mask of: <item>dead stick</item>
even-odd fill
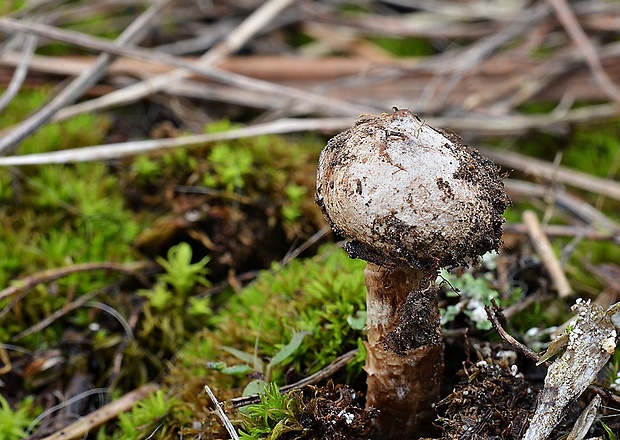
[[[104,292],[108,292],[118,287],[119,282],[114,284],[88,293],[77,298],[76,300],[69,303],[64,306],[44,319],[39,321],[34,325],[13,336],[11,340],[15,341],[21,339],[29,335],[40,331],[52,324],[55,321],[61,318],[61,317],[82,306],[97,296]],[[4,309],[2,315],[4,317]]]
[[[37,36],[29,35],[24,44],[23,52],[20,57],[20,61],[15,70],[11,81],[5,92],[0,98],[0,111],[2,111],[17,94],[25,80],[27,75],[29,66],[33,56],[38,41]]]
[[[222,132],[161,139],[151,139],[143,141],[133,141],[122,143],[101,145],[81,148],[67,149],[46,153],[42,153],[5,157],[0,157],[0,167],[11,165],[32,165],[46,163],[58,163],[79,162],[117,158],[153,151],[182,147],[201,146],[207,143],[223,140],[246,138],[266,134],[279,134],[306,131],[323,131],[334,132],[345,128],[351,125],[352,118],[337,118],[315,119],[287,118],[274,121]]]
[[[568,237],[573,238],[577,237],[589,240],[604,241],[610,241],[620,245],[620,235],[596,231],[593,227],[586,226],[558,225],[541,225],[543,232],[549,237]],[[504,235],[523,235],[528,234],[527,227],[521,223],[509,223],[502,226]]]
[[[159,385],[152,383],[148,383],[93,412],[85,416],[73,423],[63,428],[59,431],[41,440],[68,440],[77,438],[81,438],[91,430],[118,416],[119,413],[124,412],[130,409],[138,402],[150,394],[159,390]]]
[[[493,308],[489,306],[485,306],[485,310],[488,318],[494,328],[503,340],[511,346],[535,362],[539,362],[540,358],[535,352],[525,345],[518,341],[504,330],[498,319],[497,315],[499,312],[497,307],[493,300]]]
[[[613,82],[604,70],[596,49],[580,25],[577,19],[565,0],[546,0],[553,8],[558,19],[569,35],[582,52],[586,63],[591,70],[596,80],[605,92],[618,104],[620,104],[620,90]]]
[[[152,267],[156,267],[153,263],[146,261],[138,261],[138,262],[127,264],[122,264],[110,262],[87,263],[42,271],[35,274],[14,282],[12,285],[0,291],[0,300],[18,293],[21,291],[28,290],[39,284],[53,281],[75,273],[99,270],[104,270],[118,272],[135,277],[139,279],[141,278],[137,272]],[[149,284],[144,281],[145,285]]]
[[[540,362],[540,357],[535,352],[525,345],[521,343],[504,330],[497,316],[499,312],[496,304],[493,300],[493,308],[485,305],[485,309],[488,318],[494,328],[502,339],[516,350],[520,352],[532,360],[536,363]],[[587,389],[601,396],[611,400],[615,403],[620,404],[620,396],[617,396],[602,388],[591,384]],[[549,364],[550,363],[545,361],[540,364],[548,368]]]
[[[540,257],[543,263],[547,269],[560,298],[564,298],[568,297],[572,294],[572,290],[565,275],[561,265],[554,252],[550,242],[542,229],[537,216],[533,211],[527,210],[522,213],[523,220],[526,225],[533,245]]]
[[[0,141],[0,152],[6,153],[15,149],[20,141],[38,129],[57,113],[64,106],[74,102],[88,89],[93,85],[104,75],[109,64],[115,59],[116,55],[107,53],[99,55],[93,65],[85,70],[47,104],[17,126]],[[122,45],[134,42],[142,37],[149,28],[148,25],[170,0],[159,0],[130,25],[118,38],[114,44]]]
[[[611,219],[591,205],[587,203],[583,200],[561,189],[540,184],[518,180],[508,179],[504,182],[508,194],[513,199],[520,198],[529,200],[533,197],[537,197],[544,200],[548,198],[551,192],[555,204],[570,213],[580,221],[585,222],[599,230],[608,231],[614,234],[620,234],[620,224]]]
[[[480,152],[491,159],[497,164],[522,171],[530,175],[563,183],[570,186],[584,189],[599,194],[603,194],[616,200],[620,200],[620,184],[610,179],[605,179],[594,176],[562,166],[555,167],[549,162],[525,156],[517,153],[488,148],[479,148]]]
[[[238,436],[234,427],[232,423],[223,410],[222,405],[216,397],[208,385],[205,385],[204,389],[208,395],[215,407],[214,411],[219,418],[229,434],[232,440],[239,440],[239,436]]]
[[[358,349],[354,349],[340,356],[327,366],[321,370],[295,383],[281,387],[280,390],[283,393],[295,389],[299,389],[319,382],[330,377],[350,362],[358,352]],[[238,407],[256,403],[260,400],[260,395],[251,395],[242,397],[234,398],[231,401],[234,407]]]

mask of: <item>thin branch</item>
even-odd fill
[[[502,29],[485,38],[481,38],[479,41],[456,54],[451,51],[444,52],[440,57],[448,60],[453,69],[447,79],[444,75],[438,75],[431,83],[422,97],[427,102],[426,106],[431,113],[435,113],[438,109],[442,108],[445,101],[469,70],[479,66],[483,59],[487,57],[504,45],[523,34],[528,29],[535,25],[548,14],[548,8],[543,3],[534,7],[523,10],[520,14],[507,21],[507,25]]]
[[[532,244],[536,250],[548,272],[553,284],[557,291],[560,298],[564,298],[569,297],[572,293],[572,289],[566,277],[561,265],[554,252],[550,242],[542,229],[538,218],[532,210],[527,210],[522,213],[523,220],[528,230]]]
[[[239,440],[239,437],[232,423],[225,413],[222,408],[222,403],[220,403],[208,385],[205,385],[204,389],[214,405],[216,414],[226,429],[230,436],[234,440]]]
[[[489,320],[502,339],[511,346],[535,362],[539,362],[540,358],[535,352],[525,345],[518,341],[507,332],[503,328],[497,316],[500,313],[495,304],[494,307],[484,306]]]
[[[616,200],[620,200],[620,183],[614,181],[609,179],[603,179],[578,171],[565,167],[560,166],[556,167],[551,163],[539,159],[533,158],[517,153],[488,148],[479,148],[480,152],[498,164],[506,167],[513,168],[533,176],[540,177],[596,193],[597,194],[603,194]]]
[[[554,203],[571,213],[579,219],[599,229],[606,229],[615,235],[620,234],[620,225],[592,206],[584,201],[562,190],[556,190],[554,194]],[[520,197],[537,197],[544,198],[548,197],[550,191],[549,187],[544,185],[523,181],[509,179],[504,182],[504,184],[508,193],[511,198]]]
[[[354,120],[350,118],[336,118],[332,119],[284,119],[272,122],[224,132],[186,136],[175,138],[158,139],[102,145],[37,154],[5,157],[0,157],[0,166],[19,165],[34,165],[48,163],[66,163],[81,162],[110,159],[124,157],[152,151],[184,147],[201,146],[210,142],[244,138],[268,134],[278,134],[305,131],[318,131],[325,130],[331,132],[340,130],[350,127]]]
[[[68,313],[78,308],[96,296],[104,292],[109,291],[117,286],[108,286],[85,294],[79,297],[70,303],[65,305],[60,309],[53,313],[49,316],[23,331],[12,337],[13,340],[17,340],[40,331],[52,324],[52,323]]]
[[[333,133],[350,127],[353,122],[353,118],[343,118],[307,119],[284,119],[221,133],[188,136],[171,139],[148,140],[86,147],[45,153],[6,157],[0,157],[0,167],[13,165],[15,166],[82,162],[120,158],[157,150],[195,146],[214,141],[236,139],[266,134],[277,134],[307,131],[324,131]],[[617,113],[617,108],[613,105],[602,105],[573,110],[558,118],[545,119],[545,115],[492,118],[488,116],[429,118],[425,120],[429,125],[487,131],[494,133],[510,132],[555,124],[559,120],[570,122],[580,120],[587,120],[593,117],[611,117]],[[596,185],[601,193],[609,193],[610,187],[616,195],[612,198],[620,197],[618,186],[605,180],[606,185]],[[502,163],[503,153],[492,153],[492,150],[485,149],[484,154],[489,156],[497,162]],[[588,181],[593,182],[598,179],[588,175]],[[558,178],[562,177],[562,168],[559,169]]]
[[[282,265],[286,265],[290,262],[296,258],[304,251],[319,241],[327,235],[332,231],[329,226],[325,226],[314,234],[298,247],[287,253],[281,261],[280,264]]]
[[[603,241],[609,241],[620,245],[620,235],[602,232],[600,232],[589,226],[558,225],[553,224],[551,225],[542,225],[541,227],[544,234],[550,237],[558,237],[581,238],[588,240]],[[528,235],[527,227],[521,223],[507,223],[502,226],[503,234]]]
[[[33,35],[29,35],[26,39],[20,60],[9,85],[0,99],[0,111],[2,111],[17,94],[19,91],[27,75],[28,69],[37,44],[37,37]]]
[[[547,0],[554,10],[558,19],[574,42],[581,50],[586,63],[591,70],[596,80],[599,84],[616,104],[620,104],[620,90],[613,82],[604,70],[595,48],[582,28],[574,14],[565,0]]]
[[[82,438],[90,431],[117,417],[119,413],[127,411],[134,407],[138,402],[153,393],[159,390],[159,385],[152,383],[148,383],[133,391],[128,393],[116,400],[83,417],[59,431],[41,440],[68,440]]]
[[[298,389],[318,383],[330,377],[345,366],[355,357],[359,350],[358,349],[354,349],[340,356],[327,366],[321,370],[295,383],[281,387],[280,390],[283,393],[294,389]],[[249,396],[234,398],[230,402],[236,407],[244,406],[250,404],[257,403],[260,399],[260,395],[251,395]]]
[[[322,113],[355,116],[380,109],[362,106],[293,88],[275,84],[226,71],[210,66],[216,61],[220,60],[225,49],[235,49],[240,42],[234,31],[229,35],[230,43],[224,42],[212,49],[195,62],[188,62],[180,58],[146,49],[133,47],[123,47],[103,39],[72,31],[65,31],[49,26],[31,23],[27,24],[5,17],[0,17],[0,28],[5,30],[32,33],[90,49],[126,56],[156,63],[169,65],[181,69],[157,76],[98,98],[68,107],[58,112],[52,121],[61,121],[77,115],[118,105],[131,103],[165,89],[175,82],[185,79],[193,73],[221,83],[270,94],[274,94],[288,98],[294,102],[298,100],[305,102]],[[5,140],[0,139],[0,152],[4,150]],[[243,35],[248,34],[244,29]]]
[[[63,107],[75,101],[104,75],[107,67],[117,56],[107,53],[100,55],[90,68],[86,70],[76,78],[47,104],[0,139],[0,153],[12,152],[18,146],[19,142],[42,126]],[[130,43],[141,38],[154,18],[170,0],[159,0],[132,23],[118,38],[114,43],[120,45]],[[32,24],[32,26],[42,26],[49,27],[42,24]],[[0,20],[7,20],[16,21],[5,17]]]
[[[146,261],[140,261],[133,263],[123,264],[108,262],[101,262],[77,264],[76,265],[42,271],[17,281],[14,281],[12,285],[0,291],[0,300],[11,296],[23,291],[29,290],[33,288],[38,284],[47,283],[76,273],[102,270],[118,272],[135,277],[147,284],[143,279],[142,281],[139,272],[152,267],[155,267],[153,263]]]

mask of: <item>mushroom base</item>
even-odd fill
[[[367,290],[367,323],[368,333],[366,370],[368,377],[367,406],[379,409],[380,413],[376,420],[377,434],[381,439],[412,438],[420,437],[432,431],[432,422],[436,416],[434,406],[439,397],[443,367],[443,346],[441,338],[435,271],[423,272],[407,267],[388,269],[369,263],[365,271],[365,278]]]

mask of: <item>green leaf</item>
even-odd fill
[[[264,393],[269,385],[267,382],[261,379],[256,379],[249,382],[244,389],[242,395],[244,397]]]
[[[607,426],[603,421],[600,422],[607,435],[609,440],[618,440],[618,438],[611,429],[611,428]]]
[[[365,329],[366,321],[366,311],[358,310],[354,316],[349,315],[346,319],[347,323],[349,324],[352,329],[360,331]]]
[[[289,357],[300,347],[305,337],[311,333],[303,331],[301,332],[296,332],[293,336],[290,342],[286,345],[272,358],[267,367],[267,371],[270,371],[273,367],[278,365],[285,361]]]
[[[241,364],[240,365],[236,365],[228,367],[221,369],[221,373],[231,375],[244,375],[254,371],[249,365]]]
[[[252,354],[239,350],[233,347],[223,346],[222,349],[230,354],[234,356],[238,359],[246,363],[254,366],[254,370],[259,372],[264,373],[264,365],[263,361],[259,357],[252,353]]]
[[[256,379],[249,382],[243,390],[242,395],[244,397],[265,393],[270,385],[267,382],[261,379]],[[248,415],[253,405],[247,405],[239,408],[239,411],[243,414]]]
[[[228,368],[225,362],[218,361],[216,362],[207,362],[206,364],[206,368],[212,370],[220,371],[226,368]]]

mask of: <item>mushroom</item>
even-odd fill
[[[408,110],[395,108],[394,113],[363,117],[351,128],[331,139],[321,154],[318,167],[316,201],[333,230],[347,240],[344,246],[350,257],[366,260],[365,279],[367,291],[367,405],[380,411],[375,423],[382,439],[409,438],[427,433],[435,416],[434,406],[439,396],[443,367],[443,344],[440,327],[436,281],[438,268],[468,266],[489,250],[497,250],[501,242],[502,213],[509,202],[501,178],[494,164],[474,150],[462,145],[458,135],[430,127]]]

